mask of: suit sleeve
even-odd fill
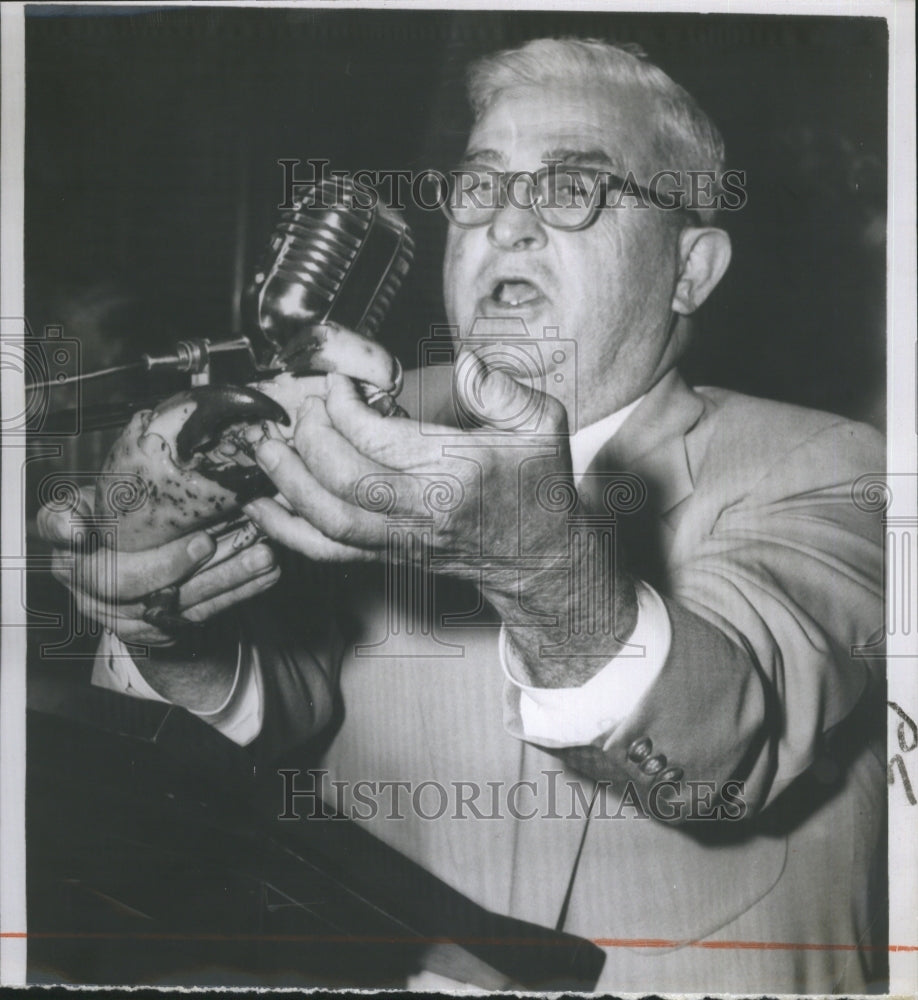
[[[712,508],[721,510],[708,531],[671,570],[667,605],[672,627],[672,645],[664,667],[645,697],[604,746],[579,748],[567,756],[572,765],[616,782],[631,781],[642,797],[660,780],[713,782],[720,789],[727,780],[744,781],[744,798],[750,813],[763,808],[813,763],[827,733],[851,713],[872,683],[873,661],[857,656],[853,648],[868,642],[882,630],[882,520],[858,508],[852,498],[852,484],[859,475],[884,468],[882,438],[864,425],[833,423],[797,446],[740,495]]]
[[[248,747],[259,760],[270,761],[286,750],[320,737],[331,721],[338,696],[338,681],[344,644],[334,611],[334,574],[326,567],[319,567],[288,554],[283,577],[274,589],[245,607],[243,630],[257,657],[262,720],[261,732]]]

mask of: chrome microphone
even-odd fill
[[[382,204],[361,205],[352,181],[338,176],[307,187],[304,196],[289,209],[283,209],[255,275],[241,297],[245,335],[219,341],[202,338],[177,342],[174,349],[163,355],[144,354],[140,360],[95,372],[29,384],[27,389],[42,390],[137,369],[166,369],[207,377],[210,358],[221,353],[245,353],[259,374],[287,370],[297,375],[329,369],[310,364],[337,325],[339,343],[345,330],[373,339],[413,260],[414,244],[409,228],[398,212]],[[80,414],[84,430],[118,426],[138,408],[133,402]],[[368,403],[385,413],[403,413],[394,401],[401,386],[401,366],[394,358],[395,386],[389,393],[368,382],[358,382]],[[62,422],[72,417],[75,411],[63,410],[56,413]],[[354,344],[354,350],[360,354],[366,345]]]
[[[289,209],[283,209],[264,256],[245,295],[243,304],[250,332],[262,334],[265,343],[254,345],[262,365],[290,364],[290,351],[310,327],[335,324],[374,339],[393,299],[410,267],[415,247],[409,228],[398,212],[378,203],[368,207],[362,206],[350,179],[338,177],[317,182]]]

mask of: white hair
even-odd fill
[[[648,61],[642,49],[633,43],[612,44],[596,40],[543,38],[530,41],[522,46],[481,57],[470,65],[467,78],[470,101],[477,120],[504,90],[521,86],[544,86],[553,84],[643,88],[654,100],[655,114],[653,148],[657,169],[696,170],[714,170],[719,180],[723,166],[724,144],[718,129],[690,95],[658,67]]]

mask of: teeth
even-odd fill
[[[502,304],[513,306],[518,306],[538,298],[540,294],[537,288],[525,280],[512,280],[498,282],[492,294],[493,299]]]

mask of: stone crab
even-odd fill
[[[230,521],[244,504],[258,497],[274,495],[276,488],[255,462],[254,449],[267,435],[291,440],[297,412],[306,396],[324,394],[324,376],[297,374],[302,371],[338,371],[356,378],[368,403],[385,415],[403,412],[394,400],[401,387],[402,370],[398,361],[376,342],[330,323],[291,343],[279,359],[288,370],[271,379],[245,386],[211,385],[192,387],[167,399],[152,410],[136,412],[113,445],[104,464],[95,497],[95,514],[117,518],[117,548],[131,552],[158,546],[196,530]],[[111,483],[113,474],[135,483],[143,493],[143,502],[119,507],[102,483]]]

